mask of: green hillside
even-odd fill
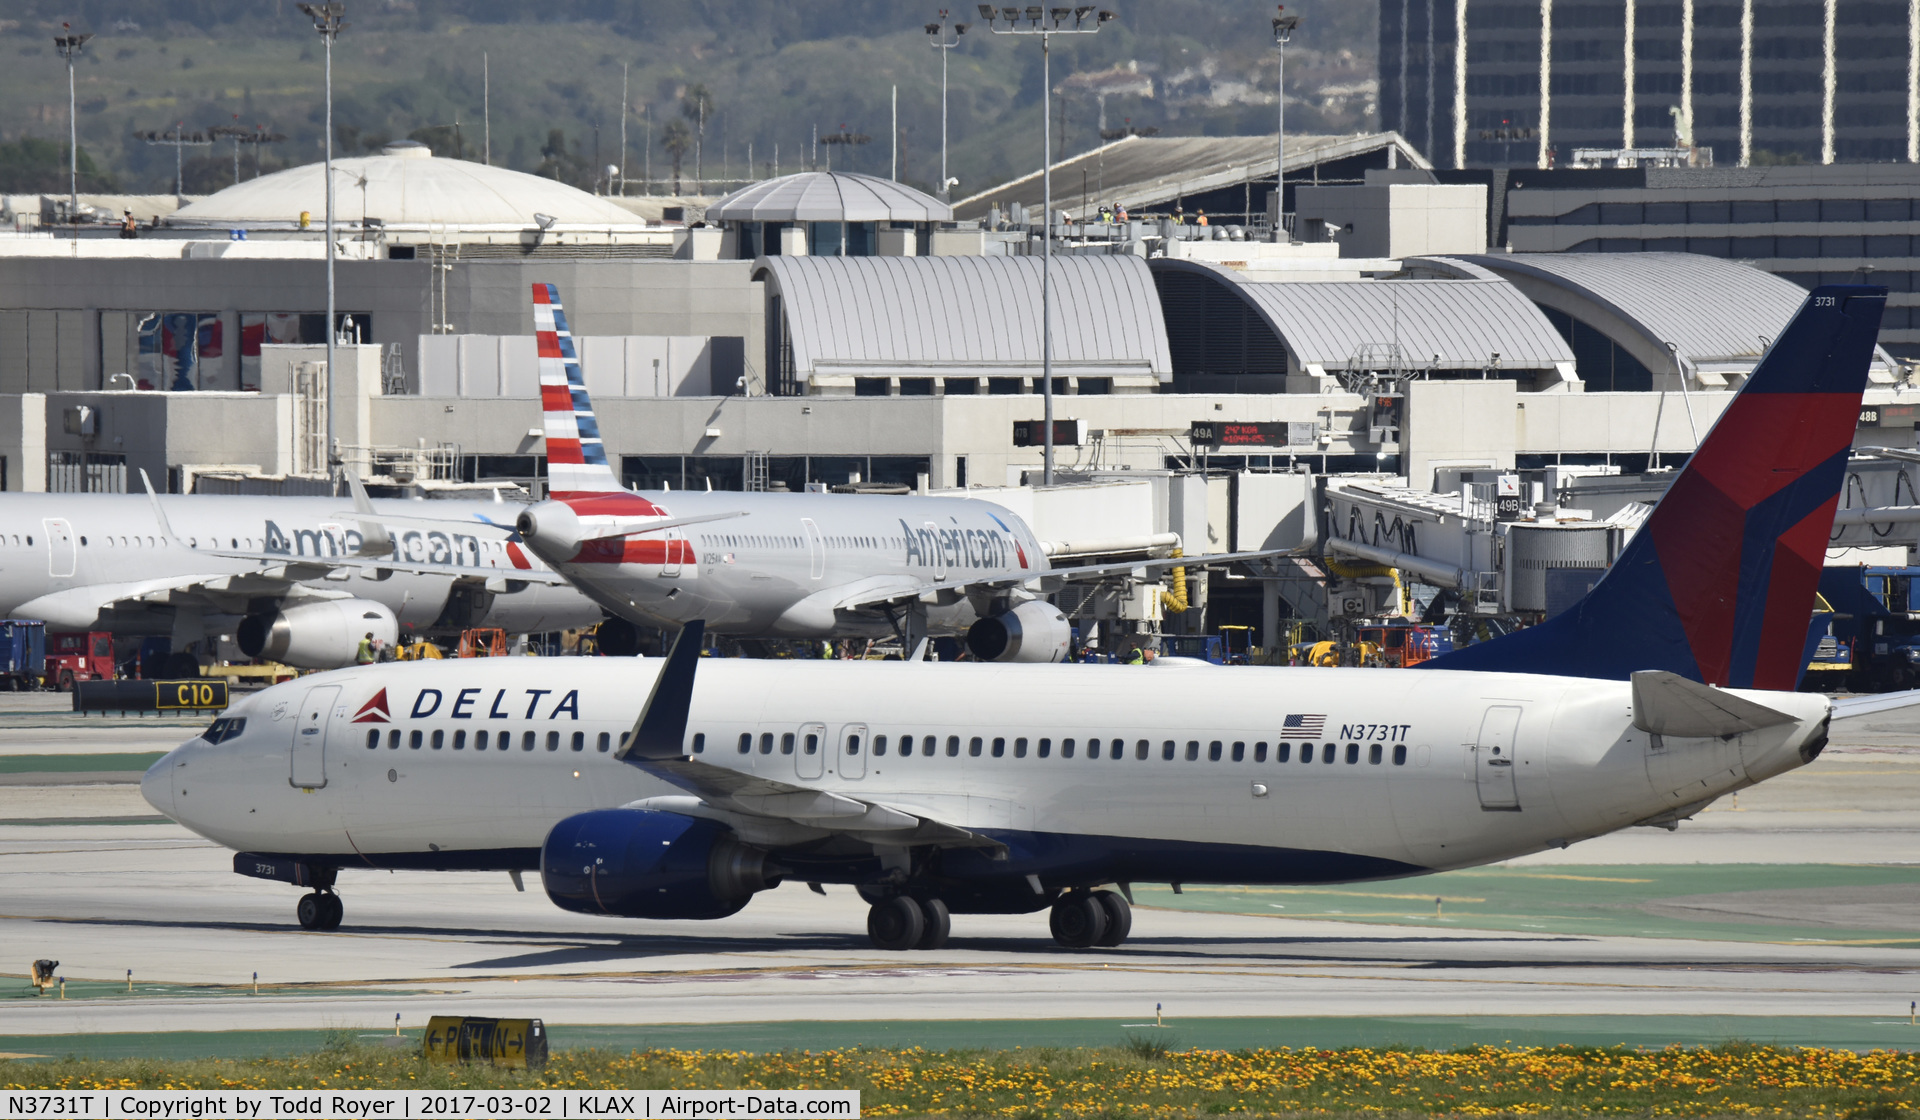
[[[711,96],[703,137],[689,135],[681,174],[691,181],[697,160],[706,179],[745,178],[749,150],[759,173],[799,171],[813,159],[813,131],[869,136],[869,144],[834,146],[834,166],[887,173],[890,91],[898,86],[902,178],[930,190],[939,174],[939,59],[923,29],[939,6],[863,0],[827,5],[781,5],[762,0],[561,0],[534,5],[493,0],[348,0],[349,29],[335,47],[335,122],[339,152],[368,151],[393,138],[425,139],[440,154],[480,159],[485,139],[483,60],[490,73],[492,162],[590,187],[602,167],[619,162],[623,64],[627,66],[628,178],[672,179],[669,130],[699,131],[683,112],[700,86]],[[64,20],[96,35],[75,70],[82,155],[96,166],[87,186],[141,191],[172,190],[175,152],[134,139],[135,132],[259,125],[287,140],[258,149],[264,171],[320,158],[323,134],[321,42],[289,0],[16,1],[0,24],[0,160],[0,192],[64,190],[67,111],[64,65],[50,42]],[[1266,26],[1273,5],[1245,0],[1157,0],[1114,6],[1120,17],[1097,35],[1055,39],[1054,88],[1076,73],[1129,67],[1151,81],[1151,92],[1109,95],[1108,127],[1157,127],[1167,136],[1272,131],[1274,54]],[[973,5],[953,16],[977,24],[950,56],[950,167],[962,196],[1029,169],[1039,159],[1041,70],[1037,41],[982,33]],[[1374,5],[1308,1],[1288,6],[1306,18],[1288,53],[1289,129],[1355,131],[1373,126]],[[1070,153],[1097,144],[1096,104],[1089,95],[1055,97],[1056,130]],[[186,191],[216,190],[234,179],[232,146],[186,150]],[[255,148],[240,151],[244,177],[255,173]]]

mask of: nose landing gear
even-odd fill
[[[343,903],[337,894],[328,890],[313,892],[303,896],[297,904],[296,913],[299,923],[303,929],[317,931],[330,931],[338,928],[343,918],[344,910]]]

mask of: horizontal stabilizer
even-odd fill
[[[1680,738],[1727,737],[1764,728],[1797,722],[1795,717],[1664,670],[1633,672],[1631,679],[1634,727],[1649,733]]]
[[[1892,711],[1920,705],[1920,690],[1909,690],[1899,692],[1843,698],[1832,702],[1832,719],[1846,719]]]

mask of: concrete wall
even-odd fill
[[[188,463],[249,464],[264,473],[286,473],[291,467],[294,404],[291,396],[248,393],[87,392],[45,394],[41,425],[46,437],[39,454],[40,486],[44,490],[46,454],[54,450],[125,454],[129,490],[139,490],[138,471],[145,469],[157,487],[165,488],[168,467]],[[63,418],[66,408],[88,405],[97,411],[97,427],[93,436],[70,435],[64,429]]]
[[[46,467],[47,415],[45,397],[42,393],[0,395],[0,455],[5,461],[5,489],[11,491],[45,491]]]
[[[1399,257],[1437,254],[1485,253],[1487,192],[1483,185],[1385,184],[1316,187],[1296,186],[1296,234],[1313,242],[1331,231],[1343,257]]]

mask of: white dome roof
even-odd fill
[[[852,221],[856,222],[883,221],[925,222],[953,220],[951,207],[926,194],[893,180],[862,174],[838,172],[803,172],[757,183],[732,193],[706,209],[706,221]]]
[[[551,217],[560,225],[639,227],[644,220],[617,205],[555,180],[462,160],[435,158],[426,146],[405,140],[388,146],[380,156],[334,159],[336,222],[351,229],[360,227],[365,219],[391,228],[431,226],[532,228],[537,214]],[[320,227],[325,215],[325,164],[314,162],[234,185],[177,211],[167,219],[173,225],[215,228],[297,228],[302,210],[309,213],[313,227]]]

